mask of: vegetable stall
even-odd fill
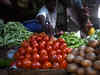
[[[34,33],[29,31],[19,22],[9,22],[6,24],[0,24],[1,28],[0,26],[0,47],[4,47],[9,49],[8,53],[6,54],[11,57],[4,60],[5,59],[0,59],[0,68],[4,67],[8,67],[8,74],[11,75],[30,75],[34,74],[39,75],[45,74],[46,75],[52,75],[50,74],[61,75],[99,75],[100,73],[100,66],[99,68],[100,62],[100,30],[96,30],[96,32],[92,35],[91,35],[86,38],[82,38],[77,36],[79,35],[75,32],[63,32],[65,33],[57,38],[53,36],[49,36],[44,32],[38,33]],[[3,33],[5,34],[2,34]],[[11,50],[12,49],[14,50]]]

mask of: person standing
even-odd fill
[[[57,15],[55,14],[57,14],[56,7],[56,0],[46,0],[45,5],[40,9],[38,15],[37,13],[36,19],[40,22],[38,23],[42,24],[43,31],[47,33],[49,35],[55,35],[56,23],[56,19]]]

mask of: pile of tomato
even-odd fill
[[[15,54],[14,57],[16,60],[16,65],[18,68],[31,69],[63,69],[67,68],[67,63],[66,58],[67,54],[71,52],[71,49],[69,48],[67,48],[67,44],[65,43],[64,39],[60,38],[56,39],[54,37],[50,37],[46,34],[44,32],[39,34],[38,33],[34,33],[28,40],[24,40],[21,44],[20,48],[18,50]]]

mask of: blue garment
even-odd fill
[[[42,25],[40,24],[39,23],[37,20],[29,20],[24,22],[23,21],[23,25],[27,28],[28,31],[35,32],[42,32]]]

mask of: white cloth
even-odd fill
[[[56,8],[55,11],[52,13],[51,14],[45,6],[43,6],[40,10],[38,14],[37,15],[37,16],[42,15],[45,17],[45,21],[47,16],[48,18],[50,23],[55,30],[56,22]]]

